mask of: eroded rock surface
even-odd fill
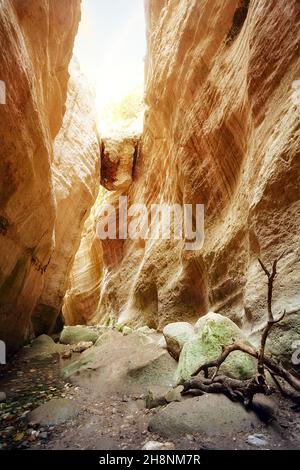
[[[300,5],[296,0],[275,3],[254,1],[241,4],[239,0],[169,1],[146,0],[148,47],[146,62],[146,113],[142,148],[135,166],[135,177],[127,192],[130,203],[145,203],[149,208],[152,203],[201,203],[205,205],[205,242],[201,251],[185,251],[184,241],[162,240],[131,240],[103,244],[104,258],[108,258],[105,282],[102,287],[98,319],[107,314],[138,324],[141,318],[151,326],[160,328],[173,321],[192,321],[212,309],[229,317],[248,332],[260,332],[266,318],[266,297],[265,276],[256,260],[260,256],[268,265],[285,250],[278,268],[278,280],[274,287],[274,311],[287,310],[287,326],[300,309],[299,285],[300,261],[299,245],[300,189],[299,128],[300,110],[293,97],[293,81],[299,78],[299,55]],[[281,329],[282,341],[292,343],[286,329]]]
[[[0,337],[5,341],[9,352],[16,350],[31,333],[31,315],[42,292],[45,275],[54,246],[54,229],[56,213],[51,166],[54,160],[53,142],[62,124],[65,107],[69,74],[68,69],[80,16],[80,0],[53,0],[29,1],[5,0],[0,5],[1,79],[6,84],[6,104],[0,106],[0,132],[1,144],[0,179]]]
[[[69,281],[69,277],[74,258],[80,245],[84,224],[96,199],[99,188],[99,183],[97,177],[99,173],[100,149],[96,127],[96,116],[93,95],[88,88],[85,77],[81,73],[77,62],[74,58],[70,68],[71,76],[69,81],[68,96],[63,124],[54,144],[54,160],[52,166],[53,181],[56,201],[55,246],[45,275],[43,291],[32,317],[36,334],[52,330],[61,311]]]
[[[101,183],[106,189],[111,191],[128,189],[132,182],[133,178],[134,165],[138,156],[139,148],[140,136],[136,135],[124,135],[121,133],[102,139],[101,166]]]
[[[100,298],[100,288],[103,272],[103,265],[102,246],[97,234],[97,222],[98,220],[97,213],[101,204],[102,195],[100,191],[96,201],[84,226],[81,236],[80,246],[75,256],[74,262],[70,272],[68,289],[64,298],[63,311],[63,315],[67,325],[88,324],[95,322]]]

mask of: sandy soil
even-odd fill
[[[173,442],[175,450],[224,449],[253,449],[254,447],[247,443],[248,432],[223,436],[222,434],[211,437],[196,434],[186,435],[179,439],[169,439],[163,438],[148,431],[149,418],[157,411],[145,409],[143,400],[138,396],[132,397],[124,396],[112,397],[108,394],[105,399],[99,400],[81,388],[73,386],[62,379],[60,373],[60,359],[58,355],[43,361],[27,360],[21,351],[8,365],[0,367],[0,391],[5,391],[8,399],[0,405],[0,449],[83,449],[112,450],[117,449],[141,449],[147,441]],[[260,448],[269,449],[300,449],[300,414],[291,410],[291,403],[274,394],[273,398],[277,406],[276,419],[271,428],[262,424],[261,428],[253,431],[263,433],[268,439],[268,445]],[[75,401],[80,407],[80,415],[59,426],[33,429],[28,423],[27,413],[39,405],[54,397],[64,397]]]

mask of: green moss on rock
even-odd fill
[[[99,333],[94,329],[90,327],[84,326],[68,326],[63,329],[60,338],[60,342],[63,344],[76,344],[80,342],[91,342],[95,343],[99,337]]]
[[[215,360],[222,353],[222,347],[231,344],[236,341],[242,341],[247,344],[249,344],[241,330],[229,319],[220,315],[211,312],[200,319],[195,326],[195,330],[196,334],[195,338],[184,344],[179,360],[177,371],[177,381],[187,380],[203,364],[208,361]],[[250,377],[255,373],[256,363],[255,359],[242,352],[236,351],[231,354],[222,365],[220,371],[225,374],[231,377],[241,379],[246,379]]]

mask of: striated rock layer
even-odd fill
[[[54,142],[54,160],[52,166],[54,189],[57,209],[55,227],[55,246],[49,265],[45,274],[44,289],[32,317],[35,333],[38,335],[44,332],[51,332],[61,312],[63,301],[68,285],[68,280],[76,252],[79,247],[84,223],[97,196],[99,189],[98,177],[99,173],[100,149],[96,127],[96,117],[94,107],[94,96],[89,92],[76,60],[73,60],[70,70],[71,76],[69,81],[68,96],[63,124]]]
[[[100,241],[96,235],[97,211],[99,207],[101,198],[101,191],[98,198],[94,205],[88,218],[85,223],[79,248],[76,254],[69,278],[69,285],[64,299],[63,310],[63,315],[66,323],[70,325],[85,324],[93,323],[97,312],[100,296],[100,283],[102,279],[102,246]]]
[[[0,11],[0,77],[6,86],[6,104],[0,104],[0,137],[1,147],[0,170],[0,338],[6,342],[8,351],[15,350],[31,332],[31,314],[42,291],[46,269],[49,264],[54,244],[53,232],[56,213],[52,182],[51,165],[53,161],[53,142],[61,126],[64,113],[69,74],[68,69],[80,16],[80,0],[29,0],[25,1],[2,0]]]
[[[296,0],[281,2],[237,0],[188,0],[146,0],[148,48],[146,64],[146,112],[142,150],[136,162],[133,181],[127,193],[130,203],[178,203],[205,203],[205,240],[203,248],[197,251],[185,251],[183,241],[165,240],[127,240],[123,243],[103,243],[104,261],[108,249],[110,263],[105,263],[106,275],[102,286],[99,318],[111,314],[124,321],[138,323],[143,319],[151,326],[161,327],[174,320],[193,320],[211,309],[226,315],[253,335],[261,328],[266,310],[266,279],[257,262],[259,256],[269,264],[285,250],[278,267],[279,275],[274,287],[274,312],[287,308],[287,315],[281,333],[292,327],[288,337],[289,347],[300,332],[300,256],[299,233],[300,211],[300,108],[293,91],[293,82],[300,78],[300,3]]]
[[[122,257],[123,240],[100,240],[97,231],[97,224],[104,214],[106,205],[116,207],[117,217],[119,213],[118,202],[120,196],[126,196],[133,179],[135,164],[139,150],[140,136],[122,131],[101,139],[101,168],[100,179],[102,186],[97,199],[85,224],[80,246],[76,255],[69,280],[69,286],[64,300],[63,315],[66,323],[71,324],[86,323],[91,324],[99,322],[103,318],[101,293],[105,290],[106,280],[109,275],[109,267],[114,265]]]

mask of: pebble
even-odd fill
[[[251,445],[259,447],[264,446],[266,446],[268,443],[264,435],[262,434],[252,434],[254,435],[249,435],[247,439],[247,443]]]
[[[28,448],[29,446],[29,445],[28,441],[23,441],[19,446],[19,448]]]
[[[43,440],[48,438],[48,433],[46,432],[41,432],[39,436],[40,436],[41,440],[42,438]]]
[[[72,357],[72,352],[73,351],[69,350],[64,352],[61,354],[62,359],[68,359]]]
[[[16,429],[12,426],[9,426],[7,427],[3,430],[1,432],[2,436],[5,437],[10,437],[14,434],[15,430]]]
[[[142,450],[146,450],[150,451],[155,450],[175,450],[175,445],[171,442],[163,442],[153,441],[149,441],[145,443],[142,449]]]
[[[4,392],[0,392],[0,403],[5,402],[6,400],[6,393]]]
[[[72,351],[76,353],[80,353],[92,347],[93,346],[93,342],[89,341],[90,342],[85,342],[83,341],[72,347]]]
[[[133,415],[127,415],[125,418],[125,420],[129,420],[129,421],[135,418],[134,417]]]
[[[127,429],[131,426],[128,424],[122,424],[120,427],[120,429]]]

